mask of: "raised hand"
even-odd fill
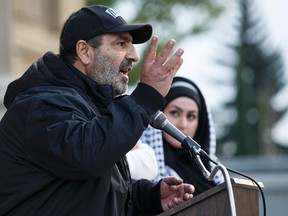
[[[170,39],[165,46],[158,56],[156,56],[157,49],[158,45],[158,38],[155,34],[152,38],[149,49],[143,64],[140,78],[140,82],[144,83],[151,86],[157,90],[164,98],[169,90],[173,78],[181,66],[183,62],[182,56],[184,52],[184,50],[180,48],[167,60],[168,57],[175,44],[176,43],[174,39]]]

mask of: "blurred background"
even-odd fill
[[[217,139],[217,155],[225,166],[244,173],[263,183],[267,207],[267,215],[282,215],[287,214],[288,210],[287,200],[288,196],[288,108],[288,65],[288,36],[287,19],[288,1],[284,0],[146,0],[108,0],[104,1],[88,0],[0,0],[0,119],[4,113],[3,99],[8,83],[23,74],[29,66],[47,51],[58,53],[59,35],[63,24],[70,14],[84,5],[95,4],[104,4],[112,7],[129,22],[152,23],[154,34],[158,35],[162,47],[169,38],[175,38],[177,42],[175,50],[180,47],[184,48],[184,63],[177,75],[189,77],[198,84],[205,96],[213,115]],[[135,64],[134,72],[130,73],[130,91],[138,81],[141,62]],[[136,45],[141,57],[145,55],[147,44]],[[260,201],[260,211],[263,209]]]

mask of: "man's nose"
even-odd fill
[[[139,60],[140,58],[136,49],[134,45],[132,43],[131,46],[129,48],[127,52],[126,58],[129,59],[130,59],[134,62],[140,61]]]

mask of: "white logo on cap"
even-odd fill
[[[119,16],[112,8],[108,8],[108,10],[107,8],[105,12],[115,18],[118,16]]]

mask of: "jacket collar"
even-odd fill
[[[112,86],[108,85],[97,84],[96,82],[71,65],[66,62],[61,58],[51,52],[47,52],[46,54],[35,63],[18,79],[9,84],[4,98],[4,103],[7,109],[10,106],[16,96],[22,92],[36,86],[58,86],[69,87],[73,88],[83,97],[87,100],[89,98],[96,105],[102,107],[107,107],[110,102],[114,99],[113,90]]]

